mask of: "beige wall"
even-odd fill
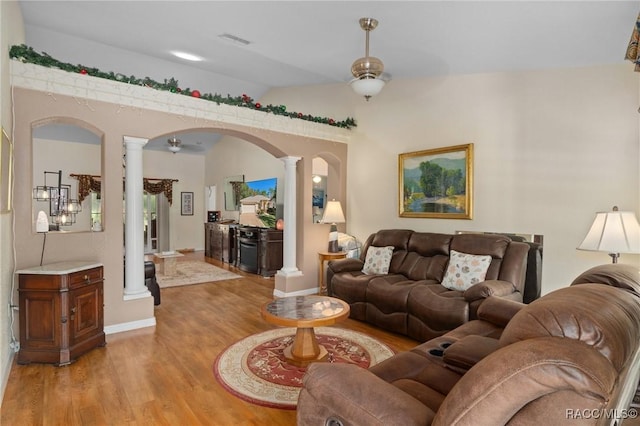
[[[169,152],[151,151],[144,150],[143,155],[143,175],[150,178],[177,179],[173,186],[173,201],[170,208],[169,225],[170,233],[169,250],[189,249],[204,250],[204,234],[203,227],[205,206],[203,204],[203,197],[205,160],[203,156],[180,153],[174,154]],[[181,216],[181,192],[194,192],[194,215]]]
[[[353,94],[346,85],[289,88],[271,91],[261,102],[283,103],[288,109],[342,117],[352,115],[358,123],[349,146],[347,192],[347,230],[362,240],[380,228],[402,228],[446,233],[463,230],[544,234],[543,293],[568,285],[574,277],[587,268],[611,261],[605,253],[582,252],[575,249],[585,236],[597,211],[610,210],[615,204],[622,210],[632,210],[640,217],[640,161],[638,123],[638,75],[630,64],[617,65],[574,69],[452,76],[389,82],[380,95],[367,102]],[[398,154],[474,142],[475,153],[474,196],[475,209],[472,220],[412,219],[398,216]],[[620,262],[640,265],[640,256],[623,254]]]
[[[0,318],[3,318],[0,322],[0,399],[3,395],[13,357],[13,350],[8,346],[11,339],[11,323],[8,308],[9,303],[17,304],[17,299],[12,301],[11,294],[13,279],[14,262],[12,246],[13,238],[12,219],[13,213],[0,213]],[[23,43],[25,39],[22,16],[17,1],[0,1],[0,124],[11,137],[12,132],[11,91],[9,81],[9,59],[8,52],[11,45]],[[17,323],[17,311],[14,319]]]
[[[45,256],[48,263],[67,260],[89,260],[103,262],[105,269],[105,326],[113,327],[153,318],[152,298],[123,301],[123,235],[122,202],[123,191],[122,142],[124,136],[153,138],[195,128],[199,131],[217,131],[222,128],[224,133],[242,138],[255,144],[254,151],[268,153],[272,163],[279,163],[273,159],[291,155],[304,158],[298,164],[297,175],[301,183],[297,191],[299,199],[311,199],[311,159],[317,151],[330,153],[340,162],[339,173],[346,177],[346,144],[222,123],[211,120],[207,122],[208,128],[199,120],[185,120],[184,115],[123,107],[119,104],[90,100],[88,106],[73,97],[19,88],[15,88],[14,103],[16,118],[16,155],[17,173],[15,193],[16,225],[16,265],[18,269],[39,264],[43,236],[33,233],[33,220],[37,212],[32,205],[32,156],[31,129],[32,123],[41,123],[52,117],[62,117],[66,122],[87,128],[102,136],[103,232],[49,233]],[[208,158],[158,152],[143,153],[145,175],[149,177],[172,177],[180,180],[174,188],[174,204],[171,211],[179,211],[179,195],[180,191],[203,192],[203,177]],[[193,217],[176,216],[172,244],[174,248],[192,245],[202,247],[204,213],[199,198],[195,198],[197,210]],[[317,251],[312,243],[303,245],[310,222],[299,222],[295,231],[300,268],[305,268],[306,279],[292,284],[292,288],[282,288],[282,292],[292,292],[315,287],[315,257],[305,265],[305,249]],[[299,214],[311,215],[311,204],[298,207]],[[223,185],[214,178],[207,177],[206,185]],[[250,169],[257,173],[261,167],[255,166]]]
[[[225,210],[224,189],[224,177],[244,175],[245,181],[251,181],[277,177],[277,203],[283,203],[284,197],[284,162],[260,148],[245,140],[232,137],[224,137],[207,153],[206,160],[207,167],[206,176],[207,181],[216,185],[216,204],[224,219],[238,220],[238,211]]]

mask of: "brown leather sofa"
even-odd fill
[[[317,363],[310,366],[304,378],[297,409],[298,425],[364,425],[516,425],[563,424],[618,425],[638,415],[629,405],[638,386],[640,371],[640,270],[628,265],[607,265],[584,272],[568,287],[553,291],[528,305],[494,297],[487,298],[478,308],[478,318],[409,351],[397,354],[367,370],[352,365]]]
[[[352,365],[316,363],[309,366],[298,402],[298,425],[404,425],[587,424],[591,425],[620,424],[620,420],[638,414],[628,408],[638,385],[640,369],[640,270],[628,265],[606,265],[584,272],[568,287],[554,291],[528,305],[495,297],[488,297],[478,308],[478,318],[406,352],[397,354],[367,370]]]
[[[476,317],[481,302],[490,295],[520,302],[523,300],[526,268],[529,246],[521,242],[515,242],[506,236],[495,234],[459,234],[453,235],[392,229],[378,231],[370,236],[365,242],[359,259],[348,258],[329,262],[327,272],[327,294],[350,303],[350,318],[368,322],[382,328],[411,337],[419,341],[425,341],[443,334]],[[451,290],[441,285],[452,250],[473,255],[488,255],[492,258],[485,279],[465,291]],[[369,275],[362,272],[368,250],[372,247],[394,246],[388,275]]]

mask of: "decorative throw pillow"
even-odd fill
[[[491,255],[472,255],[451,250],[450,255],[449,263],[442,282],[442,285],[447,288],[453,290],[465,291],[472,286],[484,280],[492,259]]]
[[[394,246],[390,246],[380,247],[370,246],[367,251],[364,266],[362,272],[368,275],[381,274],[388,274],[390,264],[394,248]]]

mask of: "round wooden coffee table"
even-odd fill
[[[285,357],[293,364],[303,366],[315,361],[323,361],[327,356],[327,350],[318,343],[313,327],[332,325],[348,317],[350,309],[347,303],[339,299],[330,297],[312,295],[314,296],[295,296],[276,299],[264,305],[261,310],[261,314],[264,320],[272,324],[297,328],[293,342],[284,352]]]

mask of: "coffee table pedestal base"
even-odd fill
[[[285,358],[294,365],[301,366],[305,366],[313,362],[325,361],[328,354],[327,350],[319,344],[313,328],[297,328],[293,343],[283,351]]]

